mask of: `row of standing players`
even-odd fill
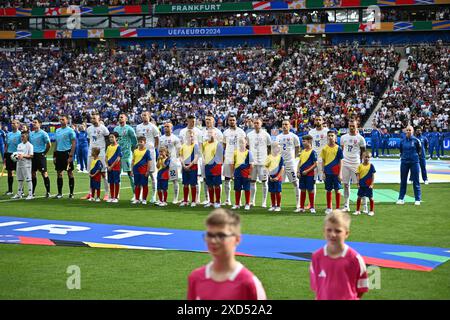
[[[162,137],[156,126],[150,122],[149,112],[144,112],[142,116],[143,122],[135,130],[127,124],[127,117],[124,113],[119,116],[119,124],[111,135],[106,127],[100,123],[98,114],[92,116],[92,125],[87,130],[89,141],[89,163],[91,182],[91,192],[85,198],[99,201],[101,179],[109,202],[118,202],[120,185],[120,172],[127,172],[131,187],[135,192],[132,203],[146,203],[149,177],[152,184],[152,202],[162,206],[167,205],[167,192],[169,181],[174,183],[174,203],[178,203],[178,171],[182,166],[183,198],[181,206],[188,205],[189,190],[191,193],[191,206],[196,206],[199,199],[201,180],[198,173],[204,180],[206,206],[220,207],[222,174],[225,178],[223,183],[226,198],[225,205],[231,205],[231,180],[234,180],[235,202],[233,209],[240,209],[241,190],[245,195],[245,210],[255,205],[256,181],[261,180],[263,189],[262,206],[266,206],[267,194],[271,193],[271,211],[281,211],[281,182],[287,178],[294,186],[296,201],[296,212],[304,212],[307,191],[310,199],[310,212],[315,213],[315,179],[324,179],[327,195],[327,214],[332,210],[332,190],[336,195],[336,208],[340,207],[340,183],[344,183],[344,210],[349,211],[350,184],[357,182],[359,186],[356,215],[360,213],[360,198],[368,198],[370,202],[370,215],[373,215],[373,188],[375,168],[370,163],[370,153],[365,153],[365,139],[358,133],[356,121],[350,121],[348,134],[341,137],[341,146],[336,145],[336,134],[323,127],[323,119],[319,116],[315,118],[315,128],[303,137],[304,150],[300,153],[299,137],[290,131],[290,121],[283,121],[282,131],[273,145],[270,135],[264,130],[260,119],[254,120],[255,130],[246,135],[244,131],[236,126],[236,118],[232,114],[228,118],[229,128],[223,133],[214,126],[214,117],[206,116],[206,127],[202,131],[195,126],[195,116],[188,116],[188,126],[179,133],[184,143],[172,133],[172,123],[165,123]],[[45,156],[51,146],[48,136],[40,127],[39,120],[35,120],[30,135],[32,158],[19,160],[17,167],[30,169],[19,175],[19,190],[14,198],[21,198],[23,191],[23,181],[29,182],[29,199],[33,198],[37,182],[36,176],[37,170],[42,173],[48,197],[50,192],[50,187]],[[57,173],[58,198],[62,198],[63,171],[67,171],[69,180],[69,198],[73,198],[74,183],[73,168],[73,157],[75,149],[75,131],[68,126],[68,119],[64,115],[60,117],[61,127],[56,132],[56,145],[53,159]],[[8,192],[12,192],[12,172],[15,164],[6,155],[8,175]],[[7,135],[7,155],[13,152],[11,142],[14,137]],[[20,135],[17,122],[13,122],[13,135]],[[111,144],[106,149],[106,140],[108,136]],[[294,161],[298,156],[300,161],[297,167]],[[156,202],[156,192],[159,198]]]

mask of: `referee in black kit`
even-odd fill
[[[69,197],[71,199],[73,198],[74,188],[75,183],[73,173],[74,168],[73,159],[76,146],[76,134],[74,130],[68,126],[68,115],[61,115],[60,118],[61,127],[56,130],[56,142],[55,151],[53,157],[53,161],[55,165],[55,169],[57,172],[57,182],[58,194],[54,197],[57,199],[62,199],[63,177],[63,171],[67,171],[69,180],[69,188],[70,192]]]

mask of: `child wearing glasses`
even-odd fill
[[[240,242],[240,218],[238,214],[226,209],[219,208],[212,211],[206,220],[206,226],[207,230],[204,237],[207,244],[208,250],[212,257],[212,261],[206,265],[195,270],[189,275],[187,299],[190,300],[266,300],[266,296],[264,288],[258,278],[249,270],[235,259],[235,254],[236,248]]]

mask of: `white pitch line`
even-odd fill
[[[26,202],[33,201],[31,200],[25,200],[25,197],[21,198],[23,199],[10,199],[0,200],[0,203],[7,202],[21,201],[23,200],[28,201]],[[90,192],[91,191],[86,191],[82,192],[78,192],[74,193],[74,195],[79,194],[86,194]],[[33,200],[37,199],[46,198],[46,196],[35,196]],[[124,187],[119,190],[127,189],[131,189],[131,187]],[[47,199],[54,199],[54,195]],[[63,194],[63,196],[67,196],[70,194]],[[79,199],[82,200],[84,199]],[[66,199],[68,199],[67,197]]]

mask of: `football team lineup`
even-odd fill
[[[448,244],[427,246],[418,241],[411,245],[411,240],[402,243],[386,234],[382,241],[368,234],[373,231],[369,220],[377,227],[378,222],[391,223],[399,218],[389,213],[402,212],[420,214],[434,195],[427,190],[444,192],[449,180],[449,161],[431,160],[425,166],[425,149],[420,139],[414,136],[414,128],[408,125],[400,142],[400,159],[373,158],[355,120],[350,120],[348,131],[339,138],[336,130],[326,128],[320,116],[315,118],[315,128],[300,137],[291,131],[291,121],[282,120],[282,131],[274,139],[263,129],[261,118],[253,119],[254,129],[247,133],[238,127],[235,114],[228,115],[228,128],[223,133],[215,127],[213,115],[207,115],[207,126],[202,130],[195,125],[197,119],[192,114],[187,117],[187,126],[175,135],[171,121],[163,123],[161,132],[150,120],[149,112],[142,112],[143,123],[134,128],[127,124],[127,114],[119,114],[119,124],[111,132],[102,124],[97,114],[93,114],[91,126],[82,129],[77,133],[70,127],[67,115],[59,116],[61,127],[56,130],[52,160],[46,156],[52,147],[48,134],[40,128],[40,120],[34,120],[32,132],[13,120],[13,130],[8,135],[5,162],[8,178],[7,195],[11,195],[15,177],[19,191],[10,199],[1,199],[2,204],[14,209],[0,217],[0,243],[30,245],[57,247],[75,248],[134,249],[153,252],[145,259],[155,259],[154,252],[172,252],[211,253],[212,262],[189,273],[188,300],[231,299],[265,300],[268,289],[252,272],[235,259],[266,258],[277,260],[291,260],[310,263],[310,286],[317,299],[359,299],[370,289],[381,290],[380,279],[387,269],[433,272],[450,259]],[[265,223],[258,223],[254,233],[241,233],[241,220],[268,218],[284,226],[273,236]],[[356,242],[345,242],[350,233],[350,215],[354,215],[352,230],[365,231]],[[139,226],[124,217],[138,212],[147,213]],[[81,169],[76,173],[74,159],[77,145],[86,152],[78,160]],[[198,215],[191,221],[185,216],[176,223],[168,216],[170,212],[183,215]],[[68,199],[64,199],[63,188],[66,171],[69,190]],[[331,276],[340,267],[349,278]],[[49,194],[55,177],[58,194]],[[249,288],[233,295],[242,282]],[[285,228],[301,222],[293,234]],[[414,197],[407,194],[408,184],[412,184]],[[377,286],[370,288],[371,276],[376,278]],[[228,267],[228,272],[216,272],[217,267]],[[39,173],[44,183],[37,190]],[[315,229],[305,232],[305,222]],[[206,224],[206,232],[201,231],[200,221]],[[22,201],[25,193],[24,183],[29,191],[26,199]],[[52,211],[58,213],[58,221],[51,215]],[[383,268],[373,274],[371,267]],[[345,260],[349,267],[337,266]],[[51,208],[48,212],[40,210],[47,206]],[[82,166],[90,169],[87,176]],[[75,195],[88,193],[79,199]],[[263,273],[267,282],[270,274]],[[34,207],[38,212],[26,211]],[[83,223],[77,217],[88,219]],[[91,219],[85,215],[93,212]]]

